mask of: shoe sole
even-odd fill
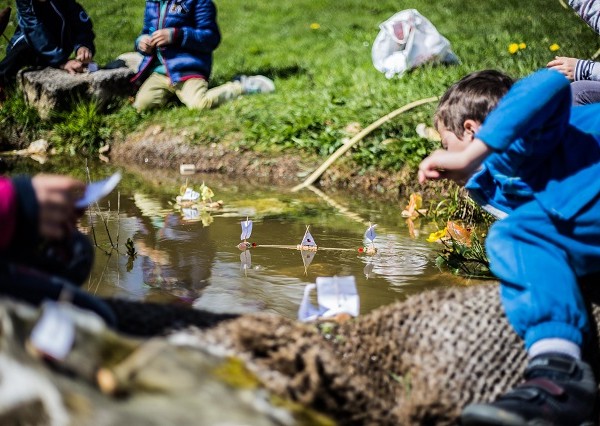
[[[537,419],[528,421],[519,416],[491,406],[490,405],[471,405],[465,408],[461,416],[461,425],[464,426],[556,426],[556,424],[543,420]],[[585,422],[574,426],[594,426],[594,422]]]

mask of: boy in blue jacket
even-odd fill
[[[592,424],[597,387],[590,365],[581,360],[582,348],[590,332],[589,320],[578,283],[581,278],[600,271],[600,128],[600,104],[572,108],[569,81],[557,71],[543,69],[512,85],[512,79],[496,71],[484,71],[471,74],[456,83],[442,97],[434,119],[445,149],[434,152],[419,165],[419,181],[446,178],[466,184],[471,196],[487,210],[503,219],[491,226],[486,245],[492,271],[500,280],[501,300],[510,323],[523,339],[530,358],[523,383],[491,403],[472,404],[463,409],[462,425],[577,425]]]
[[[80,4],[73,0],[17,0],[17,28],[8,45],[5,58],[0,62],[0,88],[13,85],[18,71],[25,66],[49,66],[66,70],[72,74],[84,72],[85,67],[92,59],[95,52],[93,26],[90,18]],[[76,58],[70,58],[73,53]]]
[[[142,32],[135,42],[135,49],[144,55],[133,82],[143,82],[136,96],[134,107],[140,111],[162,106],[172,98],[176,97],[189,108],[198,109],[212,108],[246,93],[265,93],[274,92],[275,86],[271,80],[263,76],[242,76],[239,81],[230,82],[216,88],[208,89],[208,82],[212,68],[212,54],[219,44],[221,37],[216,18],[216,9],[212,0],[146,0],[146,5]]]

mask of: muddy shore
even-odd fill
[[[240,178],[246,178],[257,183],[269,184],[291,188],[303,181],[327,159],[277,153],[272,154],[234,148],[227,142],[209,145],[195,144],[187,140],[185,136],[165,131],[157,126],[151,126],[144,131],[131,134],[124,139],[113,144],[110,154],[111,161],[124,167],[131,166],[135,167],[179,170],[180,164],[194,164],[198,173],[211,173]],[[371,197],[395,200],[407,198],[412,192],[421,192],[425,198],[432,198],[440,188],[440,184],[421,186],[416,179],[416,170],[405,166],[400,172],[370,171],[359,174],[357,166],[353,165],[350,155],[346,154],[326,170],[317,182],[317,186],[325,190],[334,190],[349,191]]]

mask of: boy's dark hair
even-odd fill
[[[514,82],[512,78],[498,70],[483,70],[471,73],[464,77],[449,88],[441,98],[434,116],[434,126],[441,124],[448,130],[460,137],[464,134],[464,123],[468,118],[482,123],[491,110],[495,108],[498,102],[510,88]]]

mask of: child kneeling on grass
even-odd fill
[[[133,78],[134,82],[143,82],[137,94],[133,105],[139,112],[162,106],[175,96],[190,109],[206,109],[216,107],[243,94],[268,93],[275,91],[274,82],[265,76],[243,76],[239,79],[208,90],[208,81],[212,68],[213,52],[220,43],[221,37],[216,18],[216,8],[212,0],[184,0],[173,2],[165,0],[146,0],[146,7],[142,32],[135,42],[135,49],[144,55],[137,74]]]
[[[462,425],[592,425],[597,387],[590,365],[581,359],[582,350],[590,332],[589,320],[578,282],[583,277],[600,271],[600,111],[600,103],[571,109],[570,81],[555,70],[541,70],[513,84],[512,80],[500,72],[488,70],[472,73],[453,85],[442,97],[434,118],[444,149],[434,152],[419,165],[419,181],[447,178],[465,184],[472,198],[485,209],[501,219],[490,228],[486,244],[492,272],[499,278],[502,303],[510,324],[524,340],[529,359],[524,382],[492,402],[468,405],[462,412]]]

